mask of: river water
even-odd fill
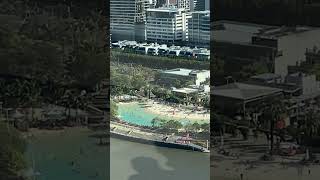
[[[129,142],[116,139],[111,139],[111,148],[110,152],[111,158],[111,179],[114,180],[209,180],[210,174],[209,154],[173,149],[159,147]]]
[[[62,132],[37,133],[34,138],[29,139],[29,143],[27,155],[29,161],[29,165],[41,174],[35,179],[40,180],[69,180],[73,179],[82,180],[88,180],[92,179],[97,180],[164,180],[162,179],[171,180],[205,180],[209,179],[209,154],[180,150],[156,147],[157,146],[146,145],[115,139],[111,139],[111,146],[110,150],[105,146],[97,146],[97,140],[87,137],[94,132],[86,129],[68,129]],[[109,171],[111,173],[109,179]]]

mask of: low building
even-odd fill
[[[281,89],[263,86],[251,84],[241,83],[232,83],[226,85],[218,86],[214,87],[211,92],[213,100],[214,108],[220,112],[224,112],[232,116],[240,113],[245,115],[249,112],[256,112],[260,110],[259,107],[262,102],[268,102],[269,99],[278,98],[282,98],[283,94]]]
[[[195,84],[193,85],[198,85],[198,86],[205,82],[209,80],[210,76],[210,71],[208,70],[196,70],[180,68],[175,69],[167,70],[161,72],[160,75],[160,76],[157,81],[162,84],[169,86],[174,86],[175,82],[179,81],[181,84],[186,83],[192,83],[188,85],[190,85]]]
[[[173,88],[172,93],[179,97],[186,97],[190,96],[194,94],[196,94],[200,91],[198,89],[190,88],[177,88],[179,89],[174,89]]]

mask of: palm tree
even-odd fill
[[[159,122],[160,124],[162,119],[158,118],[160,117],[156,117],[151,120],[152,127],[156,127],[155,126],[159,125]]]
[[[225,126],[224,122],[226,119],[226,117],[221,116],[215,113],[213,115],[213,122],[211,123],[211,127],[213,130],[213,132],[218,132],[220,136],[221,146],[222,149],[224,145],[224,138]]]
[[[269,106],[266,112],[268,114],[269,122],[269,131],[270,137],[269,135],[270,145],[270,155],[272,155],[274,147],[274,138],[275,124],[279,119],[280,121],[281,116],[285,111],[284,106],[281,100],[277,99],[277,100],[275,99],[270,101]]]

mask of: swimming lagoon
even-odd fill
[[[119,103],[118,106],[118,115],[120,119],[129,123],[130,123],[143,126],[152,126],[152,122],[151,124],[152,119],[156,118],[157,117],[161,119],[167,120],[171,120],[172,119],[171,117],[159,115],[148,111],[143,107],[144,105],[137,103]],[[173,120],[178,120],[184,125],[188,125],[186,124],[192,123],[192,121],[186,118],[182,118],[184,119],[175,119]]]

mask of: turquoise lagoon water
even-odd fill
[[[134,124],[146,126],[152,126],[152,124],[151,122],[153,118],[157,117],[165,119],[170,120],[170,118],[165,116],[160,116],[156,114],[146,111],[142,106],[137,103],[127,103],[123,104],[118,104],[118,112],[120,119],[121,119],[127,122]],[[186,119],[181,119],[180,122],[185,125],[186,124],[190,123],[190,120]]]

